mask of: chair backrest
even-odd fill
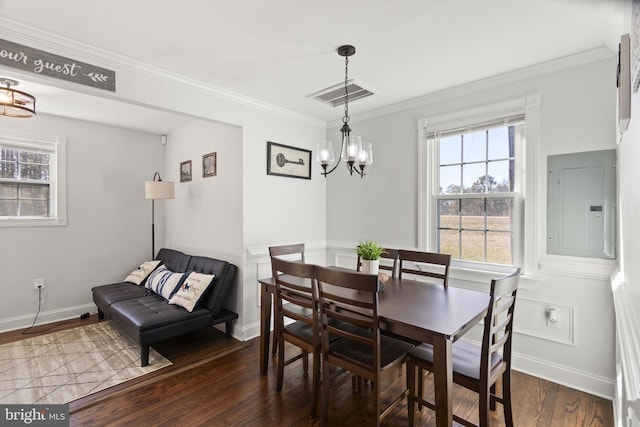
[[[284,317],[313,325],[314,339],[319,338],[317,302],[317,287],[315,281],[315,265],[283,260],[278,258],[273,258],[272,263],[276,285],[275,299],[275,308],[276,326],[280,332],[284,330]],[[319,340],[315,343],[319,346]]]
[[[305,253],[305,246],[303,242],[298,244],[283,245],[277,246],[273,246],[269,247],[270,257],[281,257],[285,255],[299,254],[301,262],[305,263],[304,251]],[[286,259],[292,260],[295,258],[289,257]]]
[[[352,271],[340,270],[316,266],[316,275],[318,290],[318,303],[321,316],[321,335],[323,356],[332,363],[339,359],[339,365],[366,378],[371,378],[372,373],[380,371],[380,333],[378,319],[378,277],[374,275],[366,275]],[[340,338],[342,349],[346,345],[352,345],[356,352],[362,354],[369,351],[362,348],[370,348],[371,354],[371,363],[367,365],[331,351],[330,342],[330,334]]]
[[[274,246],[269,247],[269,252],[272,262],[274,257],[283,258],[290,261],[298,261],[305,264],[305,258],[304,254],[305,250],[305,246],[304,243],[295,244]],[[273,262],[272,264],[272,277],[276,278],[275,277],[275,273],[273,269]]]
[[[399,278],[402,279],[404,273],[428,277],[441,281],[444,286],[448,286],[448,282],[449,268],[452,255],[419,251],[403,250],[399,250],[399,259],[400,263],[399,270]]]
[[[481,359],[481,376],[486,375],[490,385],[499,374],[510,368],[511,360],[513,317],[520,274],[520,268],[517,268],[512,274],[492,280],[490,291],[490,301],[488,311],[484,321],[484,328]],[[502,362],[496,365],[491,360],[498,360],[498,354],[501,354]]]
[[[393,249],[385,248],[383,253],[381,254],[380,259],[379,270],[386,270],[391,272],[391,276],[393,277],[397,275],[398,255],[399,250]],[[361,257],[362,256],[358,255],[357,260],[357,271],[361,271]],[[385,260],[390,260],[386,263]]]

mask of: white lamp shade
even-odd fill
[[[317,145],[316,158],[316,162],[323,164],[328,164],[334,162],[334,155],[331,141],[323,141]]]
[[[358,161],[359,165],[363,165],[367,166],[372,164],[373,163],[372,154],[372,144],[368,142],[362,142],[362,150],[358,155]]]
[[[145,181],[145,199],[175,199],[174,182],[159,181]]]
[[[362,144],[360,136],[350,136],[347,143],[344,147],[342,154],[342,159],[345,161],[356,161],[359,154],[362,150]]]

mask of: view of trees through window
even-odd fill
[[[32,216],[45,217],[50,216],[50,164],[51,154],[18,149],[0,148],[0,217]]]
[[[515,145],[516,125],[510,125],[475,130],[469,132],[444,136],[439,139],[439,192],[437,196],[438,234],[438,252],[451,254],[454,259],[509,265],[513,264],[514,231]]]

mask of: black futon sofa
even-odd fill
[[[156,259],[170,271],[178,273],[194,272],[206,274],[214,274],[215,278],[192,313],[177,305],[170,304],[163,298],[144,286],[144,281],[141,285],[125,282],[92,287],[93,300],[97,307],[99,319],[110,319],[117,328],[130,337],[141,346],[141,366],[148,366],[149,346],[157,342],[184,334],[208,326],[225,323],[226,336],[230,338],[233,319],[237,319],[238,315],[222,307],[223,301],[230,287],[236,284],[237,267],[225,261],[199,256],[191,256],[175,250],[164,248],[158,252]]]

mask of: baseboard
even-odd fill
[[[553,363],[546,360],[539,359],[521,354],[514,353],[512,356],[512,365],[513,369],[521,372],[581,391],[610,400],[614,400],[615,388],[615,380],[600,376],[570,367]]]
[[[234,332],[233,336],[237,339],[243,341],[247,341],[260,336],[260,322],[255,322],[241,328],[234,328],[233,332]]]
[[[63,308],[63,309],[43,311],[39,314],[36,321],[36,326],[70,319],[78,317],[82,314],[88,312],[93,314],[97,312],[96,306],[92,303],[83,305]],[[29,327],[34,323],[35,313],[33,314],[4,319],[0,320],[0,332],[4,332],[22,329]]]

